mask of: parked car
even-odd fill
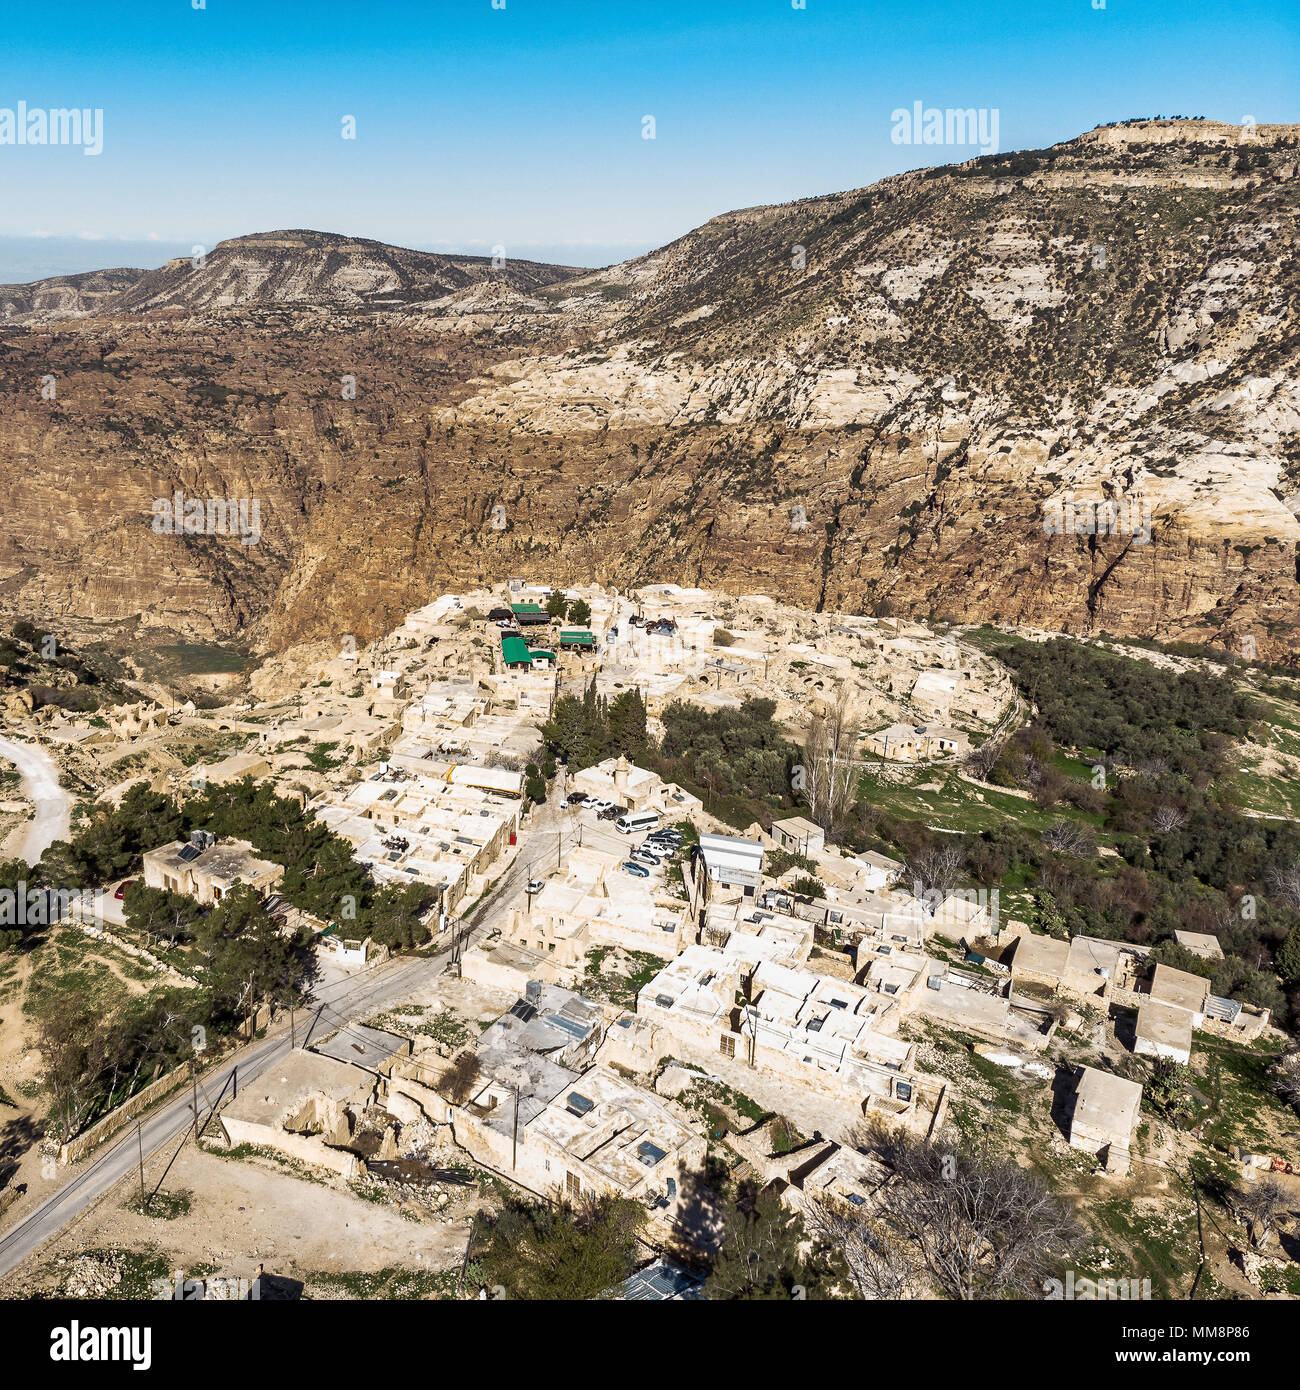
[[[125,896],[126,890],[137,881],[133,879],[128,879],[121,882],[114,893],[115,900],[123,900]]]
[[[648,878],[650,875],[649,869],[643,865],[630,861],[626,861],[621,866],[624,872],[643,878]]]
[[[544,881],[540,879],[530,879],[526,885],[526,892],[530,894],[535,894],[541,892],[544,886]]]
[[[638,862],[655,867],[659,866],[662,860],[649,851],[644,849],[638,849],[633,852],[631,857]]]
[[[586,801],[586,807],[599,813],[611,808],[613,803],[603,799],[595,798]]]

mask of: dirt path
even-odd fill
[[[58,768],[52,757],[38,745],[0,738],[0,757],[13,763],[22,778],[23,794],[35,807],[34,818],[11,833],[4,846],[3,855],[20,857],[33,865],[53,840],[68,838],[72,797],[60,785]]]

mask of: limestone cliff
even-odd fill
[[[1300,392],[1295,329],[1298,127],[1237,128],[1205,122],[1140,122],[1099,130],[1062,145],[900,175],[864,190],[726,214],[651,255],[597,272],[443,258],[313,233],[275,233],[222,244],[200,268],[177,261],[60,322],[0,320],[0,604],[30,616],[127,617],[197,636],[245,636],[264,648],[349,633],[372,638],[439,588],[522,575],[553,582],[674,580],[833,608],[1232,642],[1249,635],[1266,657],[1296,652]],[[179,490],[190,498],[257,498],[261,538],[154,533],[150,507]],[[1065,505],[1113,534],[1049,533]]]

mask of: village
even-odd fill
[[[1038,934],[1002,910],[998,892],[923,882],[899,858],[838,847],[809,813],[736,828],[709,811],[706,797],[618,755],[575,770],[549,756],[543,732],[562,697],[639,695],[652,733],[674,701],[718,711],[763,698],[796,745],[816,719],[844,712],[862,732],[855,767],[956,766],[971,749],[1012,727],[1022,712],[1006,670],[960,635],[900,621],[805,613],[766,600],[658,585],[629,594],[509,581],[498,590],[442,595],[376,644],[345,649],[314,664],[291,692],[263,691],[211,710],[141,701],[90,720],[47,709],[29,714],[29,729],[110,807],[139,785],[167,794],[264,783],[341,838],[378,885],[426,888],[428,946],[409,956],[359,931],[347,902],[318,917],[282,900],[284,868],[241,839],[201,831],[147,849],[138,878],[107,884],[69,915],[87,936],[173,983],[191,983],[159,942],[133,931],[125,900],[132,882],[211,908],[249,887],[314,951],[319,1007],[296,1016],[284,1051],[232,1094],[194,1091],[194,1141],[167,1182],[188,1184],[243,1237],[221,1268],[243,1279],[294,1249],[296,1266],[410,1267],[449,1280],[469,1233],[474,1202],[498,1186],[555,1204],[619,1197],[645,1208],[648,1265],[632,1298],[698,1297],[689,1253],[717,1249],[721,1213],[702,1176],[712,1161],[753,1180],[798,1212],[871,1213],[888,1176],[868,1136],[893,1132],[934,1144],[962,1114],[985,1105],[989,1087],[952,1055],[1025,1088],[1044,1119],[1036,1141],[1105,1182],[1128,1178],[1138,1149],[1143,1086],[1125,1075],[1125,1058],[1190,1060],[1202,1036],[1253,1044],[1270,1030],[1269,1011],[1212,995],[1207,980],[1157,961],[1141,944]],[[323,1183],[363,1237],[297,1240],[290,1213],[312,1207],[303,1183]],[[261,1195],[232,1214],[224,1194],[233,1167],[253,1166]],[[107,1123],[57,1154],[74,1165],[121,1130]],[[374,975],[390,981],[381,1004],[353,1012],[343,1005]],[[115,1237],[138,1237],[150,1218],[113,1213]],[[284,1031],[286,1012],[265,1006],[250,1027]],[[245,1210],[278,1211],[271,1240]],[[1180,933],[1191,952],[1216,951],[1216,938]]]

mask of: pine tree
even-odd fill
[[[725,1236],[704,1287],[708,1300],[789,1301],[793,1299],[822,1299],[840,1296],[837,1291],[848,1284],[847,1271],[837,1265],[835,1253],[818,1240],[808,1247],[803,1219],[768,1190],[757,1195],[743,1190],[725,1214]]]
[[[1300,984],[1300,925],[1292,927],[1279,950],[1276,959],[1277,972],[1286,985]]]

